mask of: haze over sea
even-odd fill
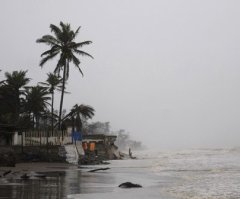
[[[46,80],[46,73],[53,72],[58,61],[57,57],[46,64],[43,68],[39,67],[40,55],[49,47],[35,43],[35,40],[46,34],[51,34],[49,27],[50,23],[59,26],[60,21],[71,24],[73,31],[82,26],[76,39],[77,43],[91,39],[92,44],[81,48],[93,56],[93,60],[86,57],[80,57],[84,79],[72,63],[66,90],[72,94],[64,95],[64,108],[68,112],[76,103],[81,104],[91,105],[96,111],[93,121],[109,122],[113,130],[125,129],[130,132],[133,137],[151,147],[168,149],[175,147],[183,148],[196,147],[228,147],[239,146],[240,114],[240,55],[240,14],[239,10],[240,0],[201,0],[197,1],[187,0],[121,0],[117,1],[103,0],[82,1],[76,0],[39,1],[25,0],[21,1],[1,0],[0,6],[1,35],[0,40],[1,46],[0,79],[5,80],[4,73],[16,70],[28,70],[27,76],[32,80],[28,86],[33,86]],[[60,98],[57,91],[53,108],[58,111]]]

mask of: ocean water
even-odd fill
[[[138,160],[112,161],[111,168],[108,172],[103,174],[104,175],[110,175],[114,179],[111,184],[100,184],[104,187],[112,187],[111,191],[100,194],[85,194],[69,195],[69,198],[83,198],[87,199],[96,197],[101,198],[144,198],[157,198],[168,199],[172,198],[177,199],[236,199],[240,198],[240,151],[239,147],[234,149],[195,149],[179,151],[159,151],[161,152],[145,151],[134,154],[138,156]],[[143,185],[143,189],[137,189],[123,190],[117,187],[118,184],[129,181]],[[95,184],[96,188],[99,185]],[[96,175],[103,175],[100,173]]]
[[[240,150],[236,148],[237,149],[213,149],[191,150],[168,153],[162,153],[158,154],[156,162],[152,169],[160,177],[166,176],[170,183],[162,183],[161,189],[169,193],[177,198],[206,199],[210,199],[214,198],[219,199],[235,199],[240,198]]]
[[[240,148],[235,148],[233,149],[195,149],[176,152],[161,152],[155,155],[156,159],[150,169],[158,176],[160,180],[158,184],[161,190],[168,193],[176,198],[187,199],[236,199],[240,198]],[[151,158],[147,154],[145,158]]]
[[[110,161],[110,165],[101,165],[83,166],[79,169],[77,166],[58,172],[46,172],[47,177],[43,179],[34,177],[27,180],[23,180],[16,176],[8,174],[9,178],[0,178],[0,198],[18,198],[26,199],[30,198],[39,199],[49,198],[90,199],[94,198],[103,199],[160,199],[240,199],[240,148],[232,149],[196,149],[177,151],[143,151],[139,152],[133,151],[133,155],[138,159],[130,160],[120,160]],[[132,189],[123,189],[118,187],[119,184],[128,181],[134,183],[141,184],[144,188]],[[109,170],[92,173],[87,171],[101,167],[109,167]]]

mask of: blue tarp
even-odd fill
[[[72,134],[73,140],[78,141],[76,140],[81,141],[82,141],[82,136],[81,132],[74,131],[73,133],[72,131]]]

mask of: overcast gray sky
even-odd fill
[[[58,25],[60,21],[70,23],[74,29],[81,25],[81,30],[77,41],[92,40],[93,44],[83,49],[94,56],[95,60],[83,57],[81,66],[85,75],[83,79],[80,73],[72,66],[67,89],[73,94],[65,96],[64,108],[69,109],[76,103],[82,103],[92,105],[96,110],[94,121],[110,121],[113,131],[122,128],[130,132],[134,138],[142,141],[147,145],[157,148],[216,147],[232,147],[239,146],[240,130],[240,17],[240,1],[236,0],[136,0],[95,0],[91,1],[71,0],[23,0],[19,1],[7,0],[0,0],[0,22],[1,26],[0,41],[0,78],[3,78],[4,72],[22,69],[27,69],[33,83],[46,80],[46,73],[54,70],[57,60],[53,60],[42,69],[39,67],[40,55],[43,51],[49,49],[43,44],[36,44],[36,39],[51,32],[48,26],[52,23]]]

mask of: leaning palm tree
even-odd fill
[[[59,86],[62,82],[62,78],[61,78],[53,73],[48,73],[47,75],[48,77],[46,81],[47,82],[43,82],[39,83],[41,84],[48,87],[50,93],[52,97],[51,98],[51,129],[53,135],[54,124],[53,126],[54,120],[54,107],[53,109],[54,105],[54,91],[59,88]]]
[[[90,41],[86,41],[78,43],[75,42],[75,39],[79,32],[80,28],[80,27],[75,31],[72,30],[70,24],[65,24],[62,22],[60,22],[60,27],[57,26],[52,24],[50,26],[51,32],[53,32],[54,36],[50,35],[45,35],[41,38],[37,40],[37,43],[44,43],[50,46],[50,49],[46,51],[41,54],[42,59],[40,62],[40,66],[42,66],[48,61],[52,59],[58,55],[60,55],[58,62],[54,71],[54,73],[58,74],[59,76],[62,71],[62,76],[63,80],[61,96],[59,112],[59,130],[61,126],[62,109],[63,105],[63,100],[64,94],[65,84],[69,76],[70,64],[72,62],[83,76],[83,72],[79,66],[81,62],[80,61],[76,56],[77,55],[87,56],[93,58],[91,55],[79,49],[84,46],[93,43]]]
[[[64,120],[68,118],[71,118],[71,120],[75,120],[76,121],[72,123],[75,123],[76,127],[76,129],[78,132],[82,131],[82,121],[81,117],[85,118],[86,119],[90,119],[94,116],[94,112],[95,112],[94,108],[88,105],[82,105],[84,104],[79,105],[78,104],[74,105],[70,112],[62,119]],[[73,129],[75,129],[74,126]]]

